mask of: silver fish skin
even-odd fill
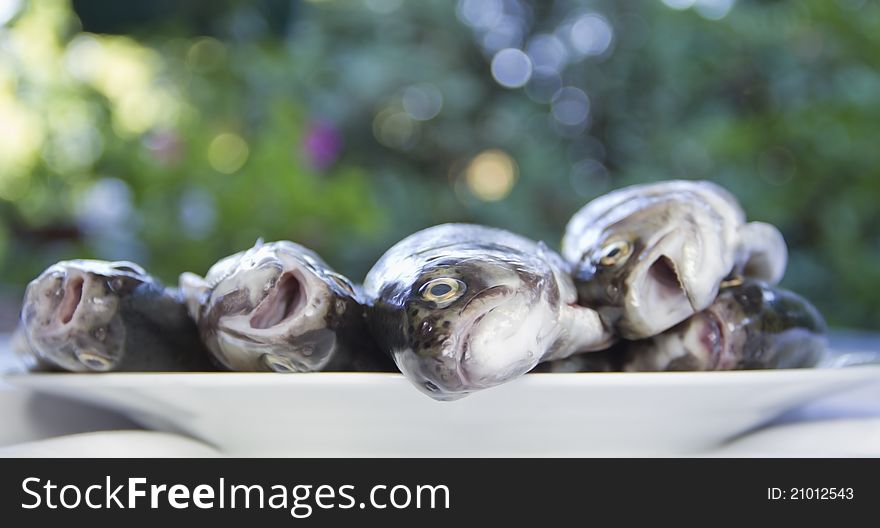
[[[30,370],[58,370],[74,372],[146,371],[217,371],[200,340],[195,325],[189,317],[180,292],[165,287],[136,264],[124,261],[72,260],[60,262],[48,268],[27,286],[21,312],[16,352]]]
[[[733,276],[744,276],[775,283],[781,279],[787,263],[787,248],[781,233],[773,226],[759,222],[746,222],[745,215],[735,198],[722,187],[707,181],[672,180],[623,188],[593,200],[575,214],[567,225],[562,245],[562,254],[572,265],[582,304],[597,309],[605,322],[626,339],[640,339],[661,333],[710,305],[717,295],[723,281]]]
[[[191,316],[196,320],[203,340],[218,362],[227,369],[238,371],[309,372],[340,370],[392,370],[391,361],[379,353],[366,327],[364,309],[359,290],[345,277],[335,272],[313,251],[291,241],[258,242],[254,247],[222,259],[212,266],[204,278],[192,273],[180,275],[180,287],[186,298]]]
[[[444,224],[420,231],[404,239],[388,250],[367,274],[363,287],[369,303],[368,320],[378,342],[394,359],[398,367],[417,388],[436,400],[455,400],[476,391],[496,386],[528,372],[540,361],[608,347],[615,339],[602,324],[596,311],[576,305],[577,294],[564,260],[544,245],[503,230],[470,224]]]
[[[621,341],[613,348],[601,353],[577,356],[543,366],[542,370],[552,372],[601,371],[698,371],[803,368],[830,365],[831,356],[825,339],[826,324],[818,310],[806,299],[789,291],[755,280],[746,280],[742,284],[724,288],[712,305],[671,329],[657,336],[637,341]]]

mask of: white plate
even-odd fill
[[[617,373],[531,374],[513,382],[449,403],[435,402],[414,389],[401,375],[356,373],[284,374],[220,373],[192,374],[27,374],[8,377],[9,383],[88,402],[121,411],[137,422],[157,430],[184,433],[213,444],[226,454],[249,456],[627,456],[684,455],[698,453],[811,399],[880,379],[880,366],[866,366],[838,369],[676,373]]]

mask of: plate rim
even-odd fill
[[[232,386],[239,385],[275,387],[329,385],[370,386],[409,383],[401,373],[383,372],[326,372],[297,374],[262,372],[139,372],[83,373],[52,372],[48,373],[9,373],[0,375],[0,380],[16,386],[34,388],[44,388],[63,379],[65,386],[79,386],[95,384],[96,379],[101,386],[126,386],[161,385],[185,381],[189,384],[204,386]],[[808,381],[817,377],[824,379],[832,378],[845,379],[850,378],[869,379],[872,372],[880,382],[880,365],[858,365],[849,367],[833,368],[770,369],[726,371],[622,372],[587,372],[531,373],[493,388],[515,385],[538,387],[583,386],[660,386],[737,384],[746,381],[761,383],[774,383],[782,381]]]

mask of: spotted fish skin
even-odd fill
[[[572,357],[566,360],[543,365],[540,370],[550,372],[605,371],[693,371],[804,368],[830,365],[831,356],[825,339],[826,325],[820,313],[809,301],[794,293],[757,280],[746,280],[742,284],[723,288],[715,302],[708,308],[658,336],[636,341],[621,341],[613,348],[599,353]]]
[[[453,400],[508,381],[527,372],[540,361],[608,347],[614,339],[594,311],[577,305],[577,295],[566,265],[560,256],[543,245],[503,230],[468,224],[444,224],[415,233],[389,249],[368,273],[364,283],[370,326],[382,348],[392,356],[400,369],[415,386],[435,400]]]
[[[709,306],[714,300],[724,281],[732,277],[749,277],[775,284],[782,278],[787,262],[787,251],[784,239],[776,227],[760,222],[746,222],[745,214],[734,197],[718,185],[705,181],[672,180],[623,188],[593,200],[572,216],[566,228],[561,254],[572,264],[581,304],[597,309],[605,322],[626,339],[639,339],[659,334]]]
[[[390,359],[379,352],[366,326],[361,290],[345,277],[335,272],[313,251],[291,241],[259,242],[253,247],[220,260],[203,277],[190,273],[181,274],[180,286],[186,297],[191,316],[197,321],[202,338],[217,361],[227,369],[237,371],[310,372],[363,370],[372,371],[388,371],[394,368]]]
[[[28,285],[24,298],[17,335],[21,336],[17,352],[32,370],[57,370],[74,372],[171,371],[210,371],[217,370],[200,340],[194,323],[189,317],[180,291],[165,287],[136,264],[122,261],[73,260],[60,262],[50,267]]]

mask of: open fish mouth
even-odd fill
[[[476,316],[471,317],[464,325],[462,332],[463,337],[457,342],[455,357],[455,365],[457,374],[464,386],[471,387],[476,387],[475,382],[472,378],[467,367],[467,362],[471,359],[473,352],[472,342],[474,335],[478,334],[481,329],[481,324],[494,312],[504,305],[504,300],[498,300],[492,307]]]
[[[658,334],[676,325],[703,308],[694,299],[694,294],[680,267],[683,260],[683,250],[670,233],[662,237],[644,260],[641,271],[634,274],[633,280],[629,283],[625,301],[629,314],[625,327],[621,329],[624,337],[631,338],[640,338]]]
[[[494,386],[504,381],[510,372],[532,368],[527,354],[521,354],[523,347],[529,347],[529,339],[523,339],[523,332],[528,333],[533,329],[532,318],[536,312],[530,309],[526,295],[507,286],[489,288],[468,302],[468,312],[455,330],[452,358],[456,380],[455,387],[434,383],[441,391],[455,393],[454,397]]]
[[[690,291],[684,283],[681,275],[675,263],[671,258],[664,254],[656,258],[653,263],[649,266],[647,274],[651,285],[654,288],[652,293],[661,299],[669,300],[676,303],[689,306],[692,311],[697,310]]]
[[[729,339],[727,333],[727,329],[722,316],[710,308],[701,312],[702,323],[698,328],[697,342],[703,347],[706,354],[710,368],[725,368],[724,362],[728,355],[727,352]]]
[[[32,284],[28,289],[23,312],[26,324],[38,325],[44,328],[44,332],[49,331],[48,335],[53,335],[51,330],[60,331],[67,331],[76,325],[81,313],[88,308],[84,306],[85,291],[94,293],[94,284],[88,275],[74,270],[66,270],[62,272],[55,272]]]
[[[492,320],[492,314],[501,309],[512,299],[510,287],[501,285],[488,288],[476,294],[455,312],[458,318],[448,333],[440,337],[438,348],[429,355],[423,356],[413,349],[395,351],[396,362],[403,373],[411,379],[420,381],[416,385],[434,399],[449,401],[461,398],[477,390],[495,385],[485,384],[471,373],[468,367],[468,360],[472,357],[474,350],[472,344],[475,337],[480,335]]]
[[[29,284],[26,292],[22,314],[25,325],[36,324],[44,327],[68,330],[79,325],[92,325],[96,323],[106,323],[115,313],[121,293],[145,281],[145,272],[136,265],[128,262],[110,262],[89,260],[62,261],[51,267]]]
[[[308,302],[308,295],[306,283],[301,274],[296,271],[285,271],[280,275],[266,295],[253,311],[249,320],[251,328],[260,330],[272,328],[294,319],[300,314]]]
[[[223,295],[216,296],[208,313],[210,317],[203,321],[212,321],[208,327],[216,354],[226,366],[234,370],[266,370],[278,372],[303,372],[319,370],[332,360],[336,344],[335,339],[319,338],[325,332],[333,333],[328,328],[328,318],[339,309],[330,286],[306,264],[291,256],[282,255],[243,270],[226,278]]]
[[[61,302],[56,313],[57,320],[63,325],[70,323],[82,302],[85,277],[78,275],[68,276],[60,292],[62,297]]]

